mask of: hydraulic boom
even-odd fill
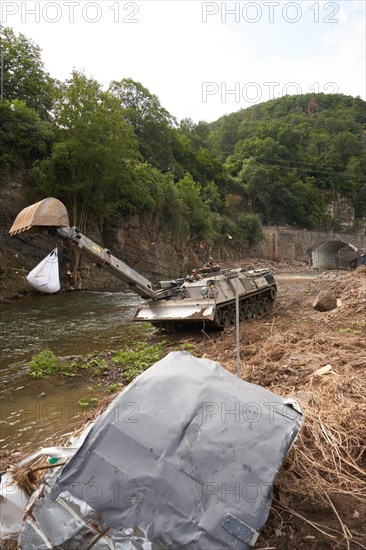
[[[9,233],[13,235],[33,229],[41,229],[42,227],[55,228],[58,235],[65,239],[70,240],[83,251],[87,257],[103,267],[127,284],[132,290],[143,298],[147,298],[156,299],[156,294],[152,287],[152,283],[147,279],[110,253],[109,249],[104,249],[81,233],[76,227],[70,227],[67,211],[62,202],[54,198],[47,198],[22,210],[18,215]]]

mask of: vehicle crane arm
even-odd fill
[[[69,220],[66,208],[62,202],[54,198],[46,198],[39,202],[23,209],[18,215],[13,225],[9,231],[10,235],[15,235],[29,230],[40,231],[44,228],[54,228],[59,236],[70,241],[82,251],[86,256],[97,264],[106,269],[129,286],[129,288],[143,298],[155,299],[157,296],[150,281],[116,257],[112,255],[108,249],[103,248],[84,235],[75,227],[70,227]]]

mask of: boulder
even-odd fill
[[[313,308],[317,310],[322,312],[331,310],[336,308],[337,306],[337,297],[332,293],[328,291],[321,291],[313,303]]]

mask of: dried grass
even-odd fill
[[[19,487],[25,493],[27,497],[30,497],[33,492],[39,487],[41,480],[44,475],[44,469],[50,466],[47,462],[47,457],[40,457],[30,465],[24,467],[20,467],[16,465],[11,465],[8,470],[12,477]]]
[[[294,389],[292,396],[300,401],[305,420],[297,441],[287,457],[285,468],[286,475],[281,475],[281,487],[288,494],[301,495],[326,501],[328,495],[351,495],[361,502],[366,503],[366,471],[360,466],[365,457],[366,393],[366,378],[357,378],[350,368],[340,376],[334,375],[324,375],[320,381],[314,377],[301,389],[301,394]],[[288,395],[285,388],[278,387],[272,389],[284,395]]]
[[[366,271],[359,270],[353,273],[325,274],[320,282],[342,299],[342,306],[332,311],[324,313],[315,312],[311,306],[312,299],[296,292],[289,292],[283,302],[280,298],[272,319],[246,322],[241,328],[241,377],[247,381],[261,385],[280,395],[294,398],[300,403],[305,419],[297,440],[290,451],[276,481],[276,491],[279,496],[274,502],[272,510],[278,517],[286,511],[299,518],[333,541],[334,547],[351,548],[351,544],[366,549],[359,541],[366,538],[364,533],[351,532],[344,519],[345,504],[340,511],[337,504],[347,498],[354,509],[364,510],[366,502],[366,435],[365,431],[366,421]],[[235,338],[233,330],[230,336],[231,346],[226,336],[210,345],[210,354],[232,372],[236,373],[235,354]],[[307,504],[304,508],[316,503],[333,514],[340,527],[338,531],[327,525],[322,525],[307,517],[307,513],[300,514],[298,505],[300,501]],[[331,365],[330,373],[317,376],[315,371],[326,365]],[[343,327],[351,327],[348,333],[341,332]],[[320,284],[318,279],[313,286]]]

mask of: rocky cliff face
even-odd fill
[[[328,206],[327,212],[330,222],[332,226],[336,225],[340,229],[349,229],[353,226],[355,219],[355,212],[350,200],[339,196],[330,202]]]
[[[97,230],[92,228],[87,236],[99,244],[109,248],[114,255],[145,276],[152,279],[163,278],[172,278],[184,275],[195,265],[200,265],[200,259],[195,249],[188,246],[184,240],[178,238],[167,231],[159,231],[153,217],[145,214],[133,216],[127,219],[120,219],[114,232],[106,236],[103,243],[100,235]],[[2,280],[2,287],[9,287],[8,295],[31,290],[24,279],[29,270],[50,252],[55,245],[59,244],[60,274],[64,286],[68,287],[67,272],[72,267],[74,258],[69,249],[52,237],[33,238],[26,234],[22,234],[16,237],[9,237],[8,231],[18,213],[31,202],[27,197],[25,184],[19,178],[0,189],[0,276]],[[83,287],[96,290],[119,290],[125,288],[124,284],[106,271],[88,262],[88,275],[83,282]]]

